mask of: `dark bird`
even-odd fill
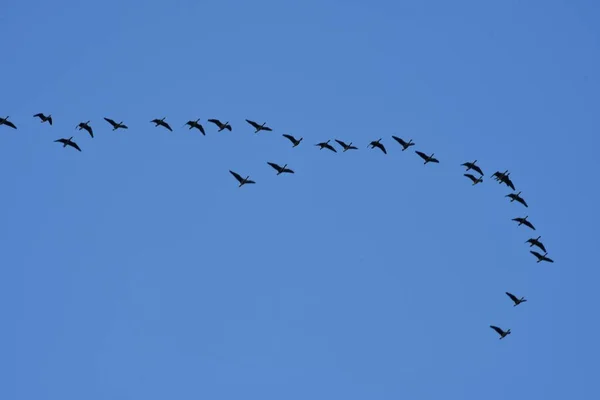
[[[327,142],[322,142],[315,145],[315,146],[319,146],[321,151],[324,148],[326,148],[332,151],[337,153],[337,150],[329,144],[330,140],[325,141]]]
[[[384,154],[387,154],[387,152],[383,144],[379,143],[382,139],[381,138],[376,141],[371,141],[369,145],[373,149],[376,147],[380,149]]]
[[[506,331],[504,331],[500,328],[496,326],[490,325],[490,328],[494,329],[500,336],[500,339],[502,339],[506,337],[507,335],[511,334],[511,330],[509,329]]]
[[[431,154],[431,156],[428,156],[424,153],[420,151],[415,151],[415,153],[419,155],[423,160],[425,160],[424,164],[427,164],[428,162],[439,163],[439,162],[440,161],[433,157],[434,155],[434,153]]]
[[[42,113],[37,113],[39,114],[36,114],[32,117],[36,117],[40,118],[41,122],[41,123],[48,122],[51,126],[52,124],[52,116],[50,115],[46,116]]]
[[[166,121],[165,123],[165,118],[161,118],[163,119],[154,119],[151,121],[150,122],[155,124],[155,127],[161,126],[167,129],[172,132],[172,128],[170,126]]]
[[[346,152],[347,150],[358,149],[356,146],[352,146],[352,142],[351,142],[348,144],[340,140],[335,139],[336,142],[343,148],[343,152]]]
[[[94,138],[93,131],[90,125],[89,126],[90,121],[86,121],[88,122],[81,122],[75,127],[78,128],[80,130],[85,129],[93,139],[93,136]]]
[[[476,165],[477,160],[476,160],[472,162],[466,162],[462,164],[461,165],[466,167],[466,171],[468,171],[472,169],[477,172],[481,175],[483,176],[484,175],[480,167]]]
[[[9,116],[5,117],[7,118],[0,118],[0,125],[5,125],[14,129],[18,129],[17,128],[12,122],[8,120],[9,118]]]
[[[548,262],[553,263],[554,261],[548,257],[546,251],[543,255],[535,251],[530,251],[530,253],[537,257],[537,263],[544,261]]]
[[[200,119],[198,119],[194,121],[191,120],[187,122],[186,123],[184,126],[189,126],[189,130],[193,129],[191,128],[195,128],[197,129],[204,135],[205,135],[205,131],[204,128],[199,122]]]
[[[403,148],[402,151],[404,151],[410,147],[410,146],[414,146],[416,144],[411,139],[407,142],[400,138],[392,135],[392,138],[398,142]]]
[[[511,199],[510,202],[512,202],[516,201],[522,204],[526,207],[528,207],[528,206],[525,200],[521,197],[520,196],[521,192],[520,191],[517,193],[512,193],[505,196],[505,197],[509,197]]]
[[[293,170],[286,168],[287,166],[287,164],[286,164],[282,167],[275,163],[269,162],[266,163],[279,172],[276,174],[279,175],[283,173],[289,173],[293,174],[294,172]]]
[[[537,237],[539,238],[532,238],[528,239],[525,243],[530,243],[530,247],[534,246],[534,245],[541,249],[542,251],[547,252],[545,246],[538,240],[542,237],[540,236]]]
[[[229,122],[223,123],[220,120],[216,119],[208,119],[208,122],[210,122],[218,126],[219,130],[217,131],[220,132],[225,129],[232,131],[232,128],[230,124],[229,126]]]
[[[522,297],[519,299],[514,295],[508,292],[505,292],[508,297],[515,303],[514,306],[516,306],[522,303],[528,301],[523,297]]]
[[[507,186],[511,188],[512,190],[516,190],[514,184],[510,178],[510,173],[507,173],[507,174],[503,176],[499,179],[499,183],[503,183]]]
[[[105,120],[110,124],[113,126],[113,131],[114,131],[120,128],[124,129],[128,129],[128,128],[125,124],[124,125],[122,120],[120,123],[117,123],[113,120],[109,118],[104,117],[104,121]]]
[[[261,125],[251,120],[246,119],[246,123],[247,122],[255,128],[255,132],[253,133],[257,133],[262,130],[267,131],[272,131],[272,129],[270,127],[266,126],[266,122]]]
[[[528,216],[527,216],[523,218],[521,217],[514,218],[511,220],[518,222],[518,226],[523,225],[524,225],[532,229],[532,230],[536,230],[536,228],[527,220]]]
[[[483,182],[483,181],[482,177],[475,177],[474,175],[470,174],[462,174],[466,177],[470,179],[473,183],[473,185],[475,185],[479,183]]]
[[[81,152],[81,150],[79,146],[74,142],[72,140],[73,136],[68,139],[63,138],[53,141],[56,142],[61,143],[63,144],[63,148],[67,146],[70,146],[76,149]]]
[[[255,181],[250,180],[248,175],[246,178],[242,178],[239,174],[230,170],[229,171],[235,178],[239,183],[239,187],[241,187],[245,184],[255,184]]]
[[[295,147],[299,145],[303,139],[302,136],[300,139],[296,139],[294,136],[287,134],[283,134],[282,136],[286,138],[292,142],[293,143],[293,147]]]
[[[507,175],[508,171],[507,169],[505,172],[496,171],[492,176],[496,181],[501,181],[502,178]]]

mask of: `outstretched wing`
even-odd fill
[[[164,122],[164,124],[165,128],[166,128],[170,131],[172,131],[172,129],[170,125],[168,123]]]
[[[115,121],[109,118],[104,117],[105,120],[109,123],[115,127],[118,125]]]
[[[244,180],[239,174],[230,170],[228,171],[234,176],[236,180],[238,180],[239,183],[242,183]],[[250,181],[245,182],[247,183]]]
[[[261,130],[268,131],[272,131],[272,128],[268,127],[269,126],[265,126],[261,128]]]
[[[3,124],[10,127],[14,129],[17,129],[16,125],[12,123],[13,122],[7,120],[3,120],[2,124]]]
[[[420,151],[415,151],[416,154],[419,155],[422,159],[427,160],[428,158],[428,156],[424,153]]]
[[[513,302],[518,303],[518,301],[517,297],[512,294],[508,292],[505,292],[508,297],[510,297]]]
[[[335,139],[335,140],[338,144],[344,148],[346,148],[349,146],[346,143],[340,140]]]
[[[332,151],[337,153],[337,150],[332,146],[328,144],[326,144],[325,147]]]
[[[497,333],[501,335],[504,334],[504,331],[500,328],[496,326],[490,325],[490,328],[494,329]]]
[[[475,165],[474,164],[471,168],[477,172],[482,175],[484,175],[483,171],[482,170],[479,166]]]
[[[216,119],[208,119],[207,121],[212,123],[220,127],[222,124],[220,120]]]
[[[543,251],[546,252],[546,248],[545,247],[541,242],[537,241],[535,242],[537,243],[533,243],[538,247]]]
[[[286,138],[292,142],[293,143],[295,143],[297,141],[292,135],[286,134],[282,134],[282,136]]]
[[[289,173],[294,174],[294,171],[290,169],[286,168],[285,168],[281,170],[283,171],[281,172],[285,173]]]
[[[53,142],[57,142],[65,144],[67,141],[67,140],[63,138],[61,139],[56,140]]]
[[[230,131],[232,131],[232,129],[230,125],[229,124],[224,127],[224,128]]]
[[[205,131],[203,126],[201,124],[197,123],[196,126],[200,132],[204,135],[205,135]]]
[[[244,183],[247,184],[255,184],[256,182],[252,180],[248,180]]]
[[[81,150],[79,146],[74,142],[71,141],[67,143],[67,144],[81,152]]]
[[[267,162],[267,164],[268,164],[273,168],[278,171],[280,171],[282,169],[278,164],[270,162]]]
[[[377,147],[378,147],[382,150],[384,154],[387,154],[387,152],[383,144],[379,143],[377,143]]]
[[[254,121],[246,119],[246,122],[253,126],[255,129],[259,129],[260,127],[260,125]]]
[[[88,125],[83,125],[83,128],[90,134],[92,138],[94,137],[92,128]]]
[[[36,113],[38,114],[33,115],[33,117],[37,117],[42,118],[45,116],[41,113]]]
[[[393,136],[392,134],[392,138],[398,142],[398,143],[404,147],[407,145],[407,142],[406,142],[402,139],[396,136]]]
[[[53,124],[52,119],[52,117],[48,117],[47,120],[51,126]]]
[[[464,176],[468,178],[474,182],[478,180],[477,179],[474,175],[470,174],[463,174]]]
[[[539,253],[535,251],[531,250],[530,249],[530,253],[537,257],[538,259],[542,259],[543,257],[544,256]]]

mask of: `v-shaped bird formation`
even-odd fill
[[[464,162],[460,165],[466,168],[463,175],[471,181],[473,186],[483,183],[484,172],[477,164],[477,160]],[[530,248],[534,246],[544,253],[533,250],[529,250],[538,263],[544,261],[550,263],[555,262],[547,256],[548,252],[539,235],[537,238],[530,238],[525,242]],[[510,172],[506,169],[504,172],[496,171],[490,176],[496,181],[515,191],[515,186],[510,177]],[[254,130],[257,135],[260,131],[270,132],[274,130],[265,122],[259,123],[249,119],[244,119]],[[70,147],[80,152],[83,151],[72,137],[55,139],[54,142],[61,144],[63,148]],[[286,163],[282,166],[272,161],[266,163],[278,174],[296,174]],[[244,177],[239,172],[229,170],[230,174],[235,178],[240,188],[245,185],[257,183],[248,176]],[[440,164],[439,160],[434,157],[435,153],[429,154],[415,149],[415,154],[420,157],[424,165],[431,163]],[[200,119],[188,120],[183,126],[189,130],[197,129],[202,135],[206,135],[205,127],[200,123]],[[232,127],[229,121],[225,122],[215,118],[206,120],[218,128],[218,133],[226,130],[232,132]],[[402,153],[416,144],[413,139],[405,140],[397,136],[391,135],[392,139],[400,145]],[[76,124],[75,129],[80,131],[85,130],[90,138],[94,138],[94,131],[90,120]],[[509,198],[511,203],[517,202],[528,209],[528,204],[519,191],[515,193],[509,193],[505,197]],[[117,122],[113,119],[104,117],[103,119],[112,127],[112,131],[130,129],[123,121]],[[387,155],[388,151],[382,142],[383,137],[368,143],[367,147],[371,149],[379,149],[383,155]],[[174,132],[171,126],[164,117],[150,120],[153,125]],[[333,139],[341,148],[343,153],[349,150],[358,150],[359,148],[351,142],[347,143],[340,139]],[[528,216],[512,218],[520,226],[522,225],[532,230],[536,230],[535,226],[528,220]],[[336,148],[330,143],[331,139],[314,144],[320,150],[326,149],[337,154]],[[42,124],[47,123],[52,126],[53,119],[51,114],[37,113],[32,116],[39,119]],[[282,137],[291,142],[293,148],[298,147],[303,142],[303,137],[297,138],[289,134],[282,134]],[[527,301],[524,297],[519,297],[509,292],[504,292],[512,301],[515,307]],[[489,325],[502,339],[511,334],[511,329],[504,330],[498,326]],[[17,130],[16,124],[10,120],[10,115],[4,118],[0,117],[0,125]]]

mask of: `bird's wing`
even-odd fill
[[[254,121],[246,119],[246,123],[247,122],[251,125],[257,129],[261,126]]]
[[[503,330],[496,326],[490,325],[490,328],[494,329],[498,334],[502,335],[504,333]]]
[[[90,126],[86,125],[85,124],[84,129],[91,135],[92,139],[94,137],[92,128]]]
[[[197,123],[197,127],[203,135],[205,135],[205,131],[202,125],[198,124]]]
[[[212,123],[218,126],[221,126],[221,122],[219,120],[215,119],[208,119],[207,121]]]
[[[519,301],[518,300],[517,297],[512,294],[508,292],[504,292],[508,295],[507,296],[511,298],[511,301],[512,299],[515,303]]]
[[[545,247],[542,243],[538,241],[536,244],[542,251],[546,252],[546,248]]]
[[[226,125],[225,128],[226,129],[230,131],[232,131],[232,129],[230,125]]]
[[[530,253],[537,257],[539,259],[541,259],[543,256],[539,253],[535,251],[531,250],[530,249]]]
[[[278,164],[270,162],[267,162],[267,164],[268,164],[275,169],[279,171],[281,170],[281,168]]]
[[[42,118],[43,116],[43,114],[42,113],[38,113],[38,114],[33,115],[33,117],[37,117]]]
[[[385,153],[383,154],[387,154],[387,152],[385,146],[382,144],[380,142],[378,147]]]
[[[172,130],[171,126],[167,123],[164,123],[164,125],[169,131],[173,131]]]
[[[109,118],[104,117],[104,119],[112,125],[117,125],[115,121]]]
[[[514,185],[512,181],[511,182],[510,178],[506,177],[505,180],[506,185],[510,187],[512,190],[516,190]]]
[[[282,172],[287,173],[289,173],[294,174],[294,171],[290,169],[286,168],[285,167],[282,171]]]
[[[65,143],[66,141],[66,139],[57,139],[59,140],[55,140],[54,142]]]
[[[464,174],[465,177],[467,177],[473,181],[474,181],[478,180],[471,174]]]
[[[481,168],[475,165],[474,164],[471,168],[475,170],[477,172],[482,175],[484,175]]]
[[[346,143],[340,140],[335,139],[336,142],[341,146],[345,148],[348,147]]]
[[[337,153],[337,150],[333,147],[331,145],[327,144],[328,145],[324,146],[332,151]]]
[[[244,179],[237,173],[230,170],[229,171],[240,183],[244,181]]]
[[[81,152],[81,150],[79,146],[74,142],[69,142],[68,145],[69,145]]]
[[[48,117],[48,119],[47,119],[50,125],[52,125],[53,121],[52,123],[52,117]]]
[[[392,138],[397,141],[400,145],[405,146],[406,146],[407,143],[402,139],[396,136],[393,136],[392,134]]]
[[[554,262],[552,259],[546,256],[544,256],[545,261],[552,263]]]
[[[286,138],[292,142],[296,142],[296,140],[292,135],[286,134],[282,134],[282,136]]]
[[[10,127],[14,129],[18,129],[17,128],[11,121],[6,120],[2,123],[5,125]]]
[[[525,207],[528,207],[528,205],[524,199],[520,198],[517,199],[517,200],[522,203]]]
[[[252,180],[248,180],[244,183],[249,184],[255,184],[256,182]]]
[[[124,129],[128,129],[128,126],[124,124],[121,124],[120,127]]]
[[[439,163],[439,160],[435,158],[432,158],[428,161],[435,163]]]
[[[415,151],[415,153],[421,157],[421,158],[426,159],[429,157],[424,153],[420,151]]]
[[[268,131],[272,131],[272,128],[268,127],[269,126],[265,126],[261,128],[261,130]]]

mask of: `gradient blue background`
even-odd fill
[[[598,145],[600,6],[594,1],[252,1],[143,1],[10,1],[3,4],[0,25],[2,51],[0,113],[18,124],[17,132],[0,126],[1,197],[0,251],[0,399],[138,399],[600,399],[598,285],[600,274],[594,255],[598,240]],[[531,208],[527,209],[502,197],[511,191],[488,179],[490,173],[507,168]],[[536,264],[524,240],[540,233],[555,264]],[[356,143],[360,151],[335,154],[313,147],[318,141],[337,138]],[[471,186],[459,164],[477,158],[486,175],[483,185]],[[239,188],[227,169],[251,175],[258,184]],[[245,118],[268,122],[275,132],[255,135]],[[434,151],[442,163],[425,166],[412,150]],[[208,136],[181,127],[188,119],[203,118]],[[52,140],[73,135],[84,151],[64,149]],[[403,154],[390,135],[412,138],[418,145]],[[296,175],[278,176],[265,162],[288,163]],[[218,133],[206,118],[230,120],[234,131]],[[539,230],[533,233],[509,220],[526,214]],[[91,119],[96,139],[73,129],[78,122]],[[125,121],[131,129],[112,132],[103,116]],[[165,116],[175,132],[153,127],[148,120]],[[390,154],[365,148],[369,141],[381,137]],[[503,292],[526,296],[530,302],[515,308]],[[501,342],[489,324],[512,329],[513,334]],[[36,112],[53,113],[54,127],[31,117]],[[294,149],[282,133],[306,138]]]

